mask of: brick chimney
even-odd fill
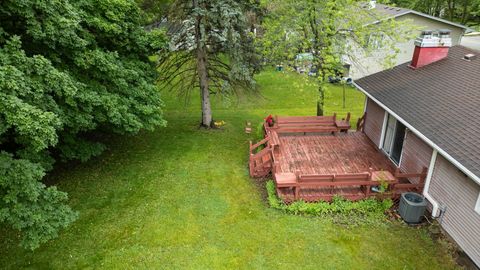
[[[418,38],[414,41],[415,48],[412,60],[409,66],[414,69],[417,69],[432,63],[438,61],[447,57],[449,49],[451,46],[450,30],[440,30],[436,31],[428,30],[424,30]]]

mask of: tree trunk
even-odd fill
[[[463,3],[463,8],[462,13],[461,24],[466,24],[467,21],[469,17],[468,14],[469,16],[468,12],[469,0],[464,0]]]
[[[323,105],[320,100],[318,101],[317,102],[317,116],[323,116],[324,112],[323,109]]]
[[[324,94],[325,88],[324,90],[323,81],[322,83],[319,87],[319,97],[317,103],[317,116],[323,116],[324,114]]]
[[[449,14],[449,20],[452,21],[453,21],[455,6],[455,0],[447,0],[447,7]]]
[[[207,67],[207,62],[206,53],[204,49],[197,49],[197,68],[199,77],[201,97],[202,121],[201,125],[208,128],[212,126],[212,114],[209,93],[209,83]]]
[[[208,62],[207,53],[207,49],[205,44],[202,40],[203,38],[202,36],[201,25],[203,17],[201,15],[197,15],[195,28],[196,50],[197,64],[197,68],[199,79],[200,91],[201,99],[202,117],[201,126],[208,128],[212,127],[212,113],[209,94]],[[193,6],[197,8],[198,4],[197,1],[193,0]]]

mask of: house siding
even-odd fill
[[[369,137],[372,142],[379,147],[380,141],[383,125],[385,110],[378,105],[370,99],[367,99],[367,103],[366,110],[367,113],[364,126],[364,130],[365,134]]]
[[[475,207],[480,191],[480,186],[465,175],[458,169],[439,154],[436,161],[430,185],[429,192],[432,197],[441,205],[446,207],[445,213],[441,219],[441,226],[456,242],[473,261],[480,266],[480,214],[475,211]]]
[[[355,80],[386,69],[384,65],[384,60],[386,56],[392,53],[391,51],[386,52],[385,49],[372,53],[372,55],[367,56],[360,52],[361,50],[357,49],[358,51],[355,55],[357,59],[356,61],[350,60],[348,61],[351,65],[349,76]],[[451,30],[452,45],[457,45],[461,42],[464,29],[448,24],[425,17],[414,14],[410,14],[404,15],[396,18],[397,21],[403,22],[407,21],[416,28],[419,34],[421,30],[426,30],[447,29]],[[402,43],[397,43],[396,47],[399,51],[394,62],[394,66],[402,64],[411,61],[415,47],[414,43],[415,37],[410,40]]]
[[[480,32],[475,33],[477,34],[472,34],[466,35],[462,38],[461,45],[472,49],[480,51]]]
[[[404,141],[400,166],[401,171],[411,173],[421,172],[424,167],[429,167],[429,166],[433,151],[432,147],[431,147],[412,132],[408,131],[405,136],[405,140]],[[418,183],[419,179],[417,178],[413,178],[409,180],[413,183]]]

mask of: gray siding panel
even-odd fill
[[[349,76],[355,80],[375,73],[386,69],[384,65],[385,57],[390,54],[390,51],[385,49],[381,49],[369,55],[364,54],[361,49],[356,49],[355,56],[357,60],[349,60],[352,64],[350,70]],[[429,29],[433,30],[438,29],[450,29],[451,31],[452,45],[456,45],[460,44],[464,30],[460,28],[421,16],[414,14],[407,14],[397,18],[398,21],[404,21],[409,20],[412,25],[418,27],[418,34],[422,30]],[[414,37],[406,42],[398,43],[395,46],[399,51],[394,62],[394,66],[411,61],[415,47],[414,42]]]
[[[370,138],[375,145],[379,146],[385,112],[386,111],[370,99],[367,99],[367,105],[366,109],[367,115],[365,120],[364,131],[366,135]]]
[[[446,210],[442,220],[441,225],[444,229],[471,258],[477,265],[480,265],[480,214],[475,211],[475,205],[480,193],[480,186],[461,172],[455,166],[439,155],[437,158],[430,185],[429,192],[436,201],[441,205],[446,206]]]
[[[433,150],[431,147],[413,133],[411,132],[407,132],[404,142],[402,155],[401,159],[400,168],[402,172],[410,173],[414,173],[421,172],[424,167],[428,168],[431,158]],[[413,178],[409,180],[414,183],[418,183],[419,178]]]

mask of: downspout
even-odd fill
[[[433,207],[432,210],[432,217],[436,219],[439,215],[438,216],[439,205],[438,203],[428,192],[430,184],[433,174],[434,168],[436,161],[438,153],[437,149],[433,149],[431,160],[429,166],[425,184],[423,192],[424,197],[431,203]]]

